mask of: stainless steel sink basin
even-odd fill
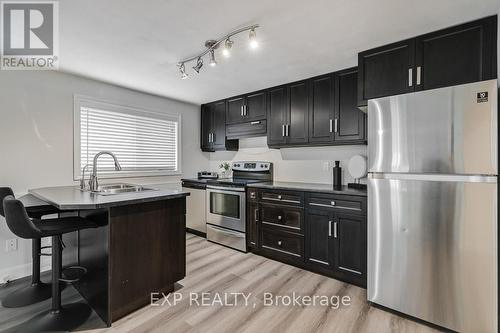
[[[104,184],[99,186],[97,191],[93,192],[94,193],[101,195],[111,195],[116,194],[136,192],[140,192],[156,190],[157,189],[151,188],[147,188],[140,185],[136,185],[123,183],[118,183],[114,184]]]

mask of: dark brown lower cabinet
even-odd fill
[[[259,233],[258,232],[259,210],[259,204],[255,202],[247,202],[247,230],[246,234],[247,240],[247,247],[251,250],[257,248],[258,244],[258,237]]]
[[[250,251],[287,263],[354,284],[366,288],[366,252],[367,248],[366,221],[366,197],[351,195],[336,195],[312,193],[307,193],[296,191],[283,191],[259,189],[255,195],[258,199],[248,203],[249,211],[247,215],[247,237]],[[299,200],[288,200],[294,204],[284,204],[289,197],[304,198]],[[269,202],[273,197],[282,199],[278,202]],[[255,193],[256,189],[250,189]]]

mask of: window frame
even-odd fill
[[[73,180],[81,180],[81,127],[81,107],[87,107],[101,109],[115,112],[119,112],[133,114],[152,114],[160,116],[159,118],[177,121],[177,168],[175,171],[161,170],[120,171],[109,173],[98,174],[99,179],[126,178],[133,178],[159,176],[178,176],[182,175],[182,146],[181,142],[182,134],[182,118],[179,113],[169,112],[164,112],[131,105],[125,105],[115,102],[78,94],[74,94],[73,126]]]

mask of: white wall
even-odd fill
[[[199,137],[200,115],[199,106],[143,93],[68,74],[49,71],[0,71],[0,186],[11,186],[16,195],[23,195],[30,188],[77,184],[73,180],[73,94],[80,94],[117,102],[121,104],[137,106],[149,109],[180,113],[182,117],[182,171],[184,177],[194,177],[197,171],[207,168],[209,164],[208,155],[201,152],[199,148]],[[19,240],[19,251],[5,253],[5,239],[16,238],[9,232],[2,218],[0,222],[0,284],[8,274],[10,279],[30,274],[31,250],[30,241]],[[180,176],[172,177],[150,177],[139,179],[126,179],[126,181],[140,183],[179,182]],[[49,257],[42,257],[44,267]]]
[[[278,181],[304,182],[330,184],[333,183],[332,167],[335,160],[339,160],[342,168],[343,179],[343,183],[346,184],[353,181],[347,169],[349,159],[356,154],[367,156],[367,146],[339,146],[317,147],[297,148],[275,149],[268,149],[266,142],[266,137],[260,137],[240,140],[240,148],[238,152],[216,152],[210,154],[210,171],[220,171],[219,166],[222,161],[268,161],[274,163],[274,179]],[[324,169],[326,163],[328,164],[328,168]],[[362,182],[366,182],[365,178]]]

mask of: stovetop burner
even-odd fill
[[[208,185],[228,187],[244,187],[248,184],[252,183],[273,181],[273,172],[272,163],[268,162],[234,162],[232,166],[233,176],[232,178],[222,178],[210,180],[206,181]]]

